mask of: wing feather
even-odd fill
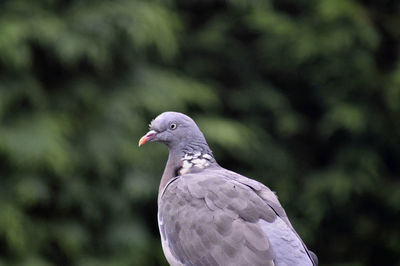
[[[269,239],[259,222],[261,220],[271,224],[278,216],[282,215],[284,222],[287,217],[274,193],[262,184],[224,169],[220,170],[206,170],[193,174],[186,174],[169,183],[160,196],[159,201],[160,232],[163,239],[163,246],[167,246],[174,259],[168,259],[171,265],[233,265],[237,266],[246,265],[274,265],[276,255]]]

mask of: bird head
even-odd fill
[[[138,145],[141,146],[148,142],[160,142],[165,144],[171,149],[175,148],[184,147],[191,142],[205,142],[204,136],[199,129],[194,121],[189,117],[184,114],[176,112],[164,112],[158,116],[151,122],[150,127],[150,131],[145,134],[139,141]]]

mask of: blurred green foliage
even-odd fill
[[[139,150],[136,141],[146,132],[149,121],[162,111],[173,110],[188,113],[198,122],[221,165],[261,181],[277,192],[297,230],[311,249],[318,254],[321,265],[400,265],[400,259],[400,49],[400,5],[398,1],[344,0],[268,0],[150,1],[128,0],[104,1],[44,0],[34,1],[15,0],[0,2],[0,265],[166,265],[159,239],[156,218],[158,184],[168,151],[160,145],[147,145]]]

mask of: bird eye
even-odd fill
[[[175,128],[176,130],[177,124],[175,123],[171,123],[170,125],[170,129],[174,130]]]

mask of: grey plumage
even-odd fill
[[[167,259],[171,265],[296,265],[317,265],[316,256],[310,253],[293,228],[285,212],[274,193],[261,183],[220,167],[215,160],[210,149],[207,144],[203,135],[193,120],[184,114],[173,112],[165,112],[152,121],[149,132],[140,140],[139,145],[152,141],[164,142],[169,148],[169,157],[160,184],[158,202],[158,217],[163,249]]]

